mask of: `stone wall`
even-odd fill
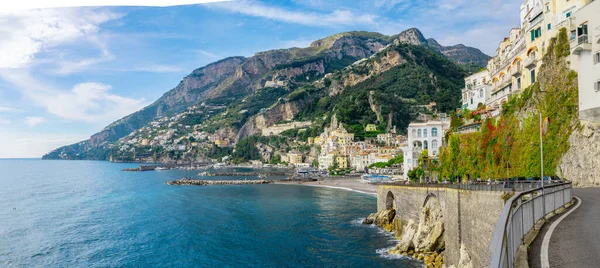
[[[574,130],[569,140],[570,144],[570,148],[563,157],[561,162],[556,173],[564,179],[572,181],[574,186],[584,187],[588,186],[592,186],[595,180],[597,186],[600,184],[600,123],[596,123],[581,121],[581,127],[579,131]]]
[[[391,186],[382,185],[377,187],[378,199],[378,212],[390,207],[389,201],[390,191],[393,196],[393,207],[400,218],[403,226],[409,221],[419,222],[419,213],[428,199],[433,196],[437,197],[442,210],[444,224],[445,258],[445,266],[466,266],[463,260],[470,260],[471,267],[488,267],[491,259],[491,253],[489,247],[496,223],[504,206],[502,197],[503,192],[473,191],[433,187]]]

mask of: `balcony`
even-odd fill
[[[493,87],[492,92],[494,93],[504,89],[505,88],[511,85],[512,81],[510,78],[506,78],[496,83],[497,84]]]
[[[583,51],[591,51],[592,47],[592,45],[587,34],[583,34],[574,39],[571,44],[572,50],[573,48],[572,54],[578,55]]]
[[[515,67],[511,69],[511,76],[516,77],[518,77],[522,75],[522,68],[519,66],[515,66]]]
[[[524,67],[528,69],[532,69],[536,67],[538,59],[534,57],[529,57],[531,58],[527,58],[524,62]]]

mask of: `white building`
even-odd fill
[[[600,14],[600,1],[592,1],[587,5],[578,10],[574,15],[577,27],[575,31],[571,36],[571,68],[578,70],[579,106],[579,119],[600,122]]]
[[[318,158],[319,169],[322,170],[326,170],[331,166],[333,165],[335,155],[332,153],[328,153],[324,155],[320,155]]]
[[[490,85],[490,79],[489,74],[487,70],[482,71],[474,74],[465,78],[465,87],[462,91],[462,109],[466,108],[470,110],[476,110],[479,104],[485,105],[488,98],[489,98],[491,86]]]
[[[429,121],[425,123],[411,123],[408,127],[408,138],[407,147],[403,148],[404,156],[404,163],[403,167],[404,173],[403,178],[407,179],[408,171],[419,165],[418,164],[418,160],[422,150],[427,149],[428,153],[431,158],[437,158],[440,148],[443,144],[443,139],[445,131],[449,129],[450,125],[450,121]]]

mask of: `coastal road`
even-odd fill
[[[592,267],[600,267],[600,188],[584,188],[580,189],[573,189],[573,195],[581,199],[580,205],[576,204],[569,209],[571,213],[565,217],[561,217],[569,211],[554,217],[544,226],[531,246],[529,253],[529,261],[530,267],[542,268],[541,257],[541,253],[544,237],[549,236],[548,251],[548,260],[550,267],[575,267],[579,268]],[[553,230],[549,231],[558,220]]]

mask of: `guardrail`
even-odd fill
[[[537,180],[533,181],[520,180],[522,181],[509,181],[505,182],[499,181],[493,181],[491,184],[486,181],[470,183],[415,183],[393,182],[378,182],[373,184],[411,187],[432,188],[432,187],[439,188],[447,188],[477,191],[487,191],[520,192],[533,190],[541,187],[541,181]],[[549,181],[547,179],[544,183],[545,188],[564,183],[564,181],[558,180]]]
[[[536,223],[550,213],[566,204],[572,200],[572,187],[570,182],[550,185],[518,193],[507,201],[500,217],[496,225],[490,246],[492,257],[489,268],[513,268],[519,248],[522,245],[524,236],[534,227]]]

